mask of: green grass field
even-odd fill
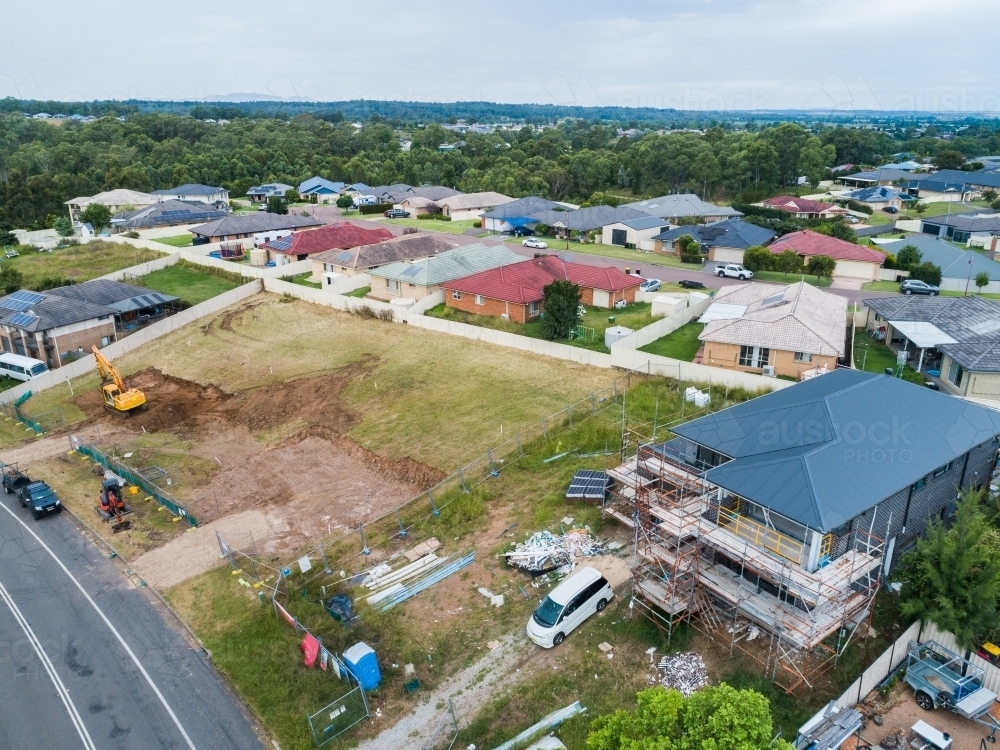
[[[579,323],[579,327],[593,329],[593,335],[588,331],[581,330],[579,334],[582,338],[560,339],[555,343],[566,344],[608,354],[609,350],[604,344],[604,334],[607,328],[614,326],[623,326],[635,330],[650,325],[654,320],[650,313],[651,303],[634,303],[622,309],[611,310],[589,307]],[[523,324],[490,316],[472,314],[441,304],[432,308],[425,313],[429,316],[504,331],[543,340],[541,319],[536,319]]]
[[[886,345],[876,341],[869,336],[865,328],[856,328],[854,338],[854,364],[857,369],[877,373],[885,373],[887,368],[896,369],[896,354]],[[908,363],[903,370],[903,380],[919,385],[924,385],[926,381],[925,377],[916,371]]]
[[[689,362],[693,360],[702,343],[698,338],[705,325],[695,322],[690,322],[671,333],[639,349],[648,353]]]
[[[189,233],[187,234],[153,239],[153,241],[174,247],[187,247],[192,246],[193,235]]]
[[[388,224],[410,227],[416,227],[424,230],[455,234],[463,234],[466,230],[480,226],[479,220],[446,221],[436,220],[423,220],[415,218],[385,219],[379,215],[373,216],[362,216],[361,218],[370,220],[376,219]]]
[[[130,245],[97,240],[89,243],[57,249],[51,252],[23,251],[18,257],[1,260],[4,266],[16,269],[23,275],[23,288],[33,288],[45,279],[71,280],[78,283],[96,278],[128,267],[160,258],[164,254],[145,248],[141,248]]]
[[[195,305],[240,285],[235,281],[215,275],[187,264],[180,263],[145,275],[140,282],[144,286],[163,293],[177,296],[190,305]]]
[[[304,272],[306,273],[296,275],[291,277],[283,277],[283,280],[289,281],[292,283],[309,288],[322,289],[322,284],[318,282],[314,282],[310,280],[312,276],[312,272]]]
[[[550,238],[542,238],[548,245],[548,252],[560,252],[581,253],[635,262],[632,270],[648,267],[663,266],[695,271],[703,268],[703,264],[691,264],[683,263],[674,256],[630,249],[615,245],[607,245],[596,243],[581,243]],[[505,241],[520,245],[523,239],[514,237],[504,237]],[[642,274],[645,276],[656,276],[652,271]]]
[[[819,278],[807,275],[790,273],[786,274],[779,271],[758,271],[754,273],[754,280],[785,284],[793,284],[803,280],[810,285],[823,288],[831,286],[832,281],[828,278]]]
[[[345,296],[353,297],[358,298],[362,298],[366,296],[371,290],[371,286],[366,286],[352,291],[345,294]]]

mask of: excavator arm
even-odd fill
[[[97,368],[102,379],[105,380],[111,380],[117,387],[119,391],[124,393],[127,389],[124,382],[119,373],[112,363],[108,361],[95,345],[92,349],[97,364]]]
[[[99,350],[96,346],[92,346],[92,351],[95,357],[97,368],[102,380],[111,382],[102,387],[107,407],[127,417],[133,410],[143,406],[147,402],[144,393],[136,388],[128,388],[117,369]]]

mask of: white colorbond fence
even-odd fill
[[[176,254],[169,254],[155,260],[139,264],[104,275],[96,278],[118,281],[122,281],[131,276],[143,276],[149,273],[163,269],[176,264],[181,258]]]
[[[778,390],[795,385],[795,382],[755,374],[687,362],[639,351],[612,346],[610,355],[611,366],[632,371],[676,379],[681,381],[706,383],[719,386],[740,387],[755,391],[763,389]]]
[[[663,318],[617,341],[612,348],[618,348],[636,350],[653,342],[675,331],[706,311],[712,302],[710,298],[696,303],[684,309]]]
[[[324,288],[320,289],[300,285],[274,278],[263,278],[264,291],[280,294],[286,294],[306,301],[341,310],[351,312],[366,308],[376,313],[391,313],[395,321],[401,321],[404,308],[380,301],[346,296]]]
[[[967,659],[974,665],[984,670],[984,687],[995,693],[1000,693],[1000,669],[974,654],[966,653],[959,647],[953,634],[940,630],[932,623],[915,622],[852,683],[836,701],[836,705],[841,708],[851,708],[859,703],[907,659],[908,645],[912,640],[921,643],[933,641]]]
[[[971,296],[980,292],[991,293],[1000,293],[1000,281],[992,281],[987,285],[981,288],[976,286],[974,273],[971,278],[943,278],[940,287],[942,290],[955,291],[964,293],[967,291]]]
[[[110,359],[115,359],[145,344],[197,320],[238,302],[261,291],[261,282],[255,280],[205,301],[134,332],[130,335],[103,348],[102,352]],[[9,404],[28,391],[37,393],[57,385],[65,383],[67,379],[90,373],[97,369],[93,354],[89,354],[77,360],[37,378],[0,393],[0,402]]]
[[[237,273],[247,278],[279,278],[285,276],[292,276],[311,271],[311,264],[310,260],[296,261],[282,266],[260,267],[214,258],[192,249],[183,248],[176,251],[180,258],[195,264],[217,268],[232,273]]]

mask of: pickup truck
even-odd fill
[[[34,518],[37,520],[43,515],[54,512],[60,512],[62,508],[60,500],[48,485],[42,481],[33,481],[20,487],[17,494],[21,505],[30,509]]]
[[[15,465],[9,465],[3,467],[1,482],[5,493],[9,494],[13,492],[16,493],[24,486],[30,483],[31,481],[27,474],[17,469]]]
[[[715,272],[719,277],[724,277],[737,278],[740,280],[745,280],[754,276],[753,272],[738,264],[725,264],[721,263],[716,265]]]

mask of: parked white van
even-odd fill
[[[547,649],[559,645],[567,635],[595,613],[603,610],[614,594],[610,584],[600,572],[590,567],[582,567],[557,586],[540,604],[527,623],[527,634],[533,642]]]

